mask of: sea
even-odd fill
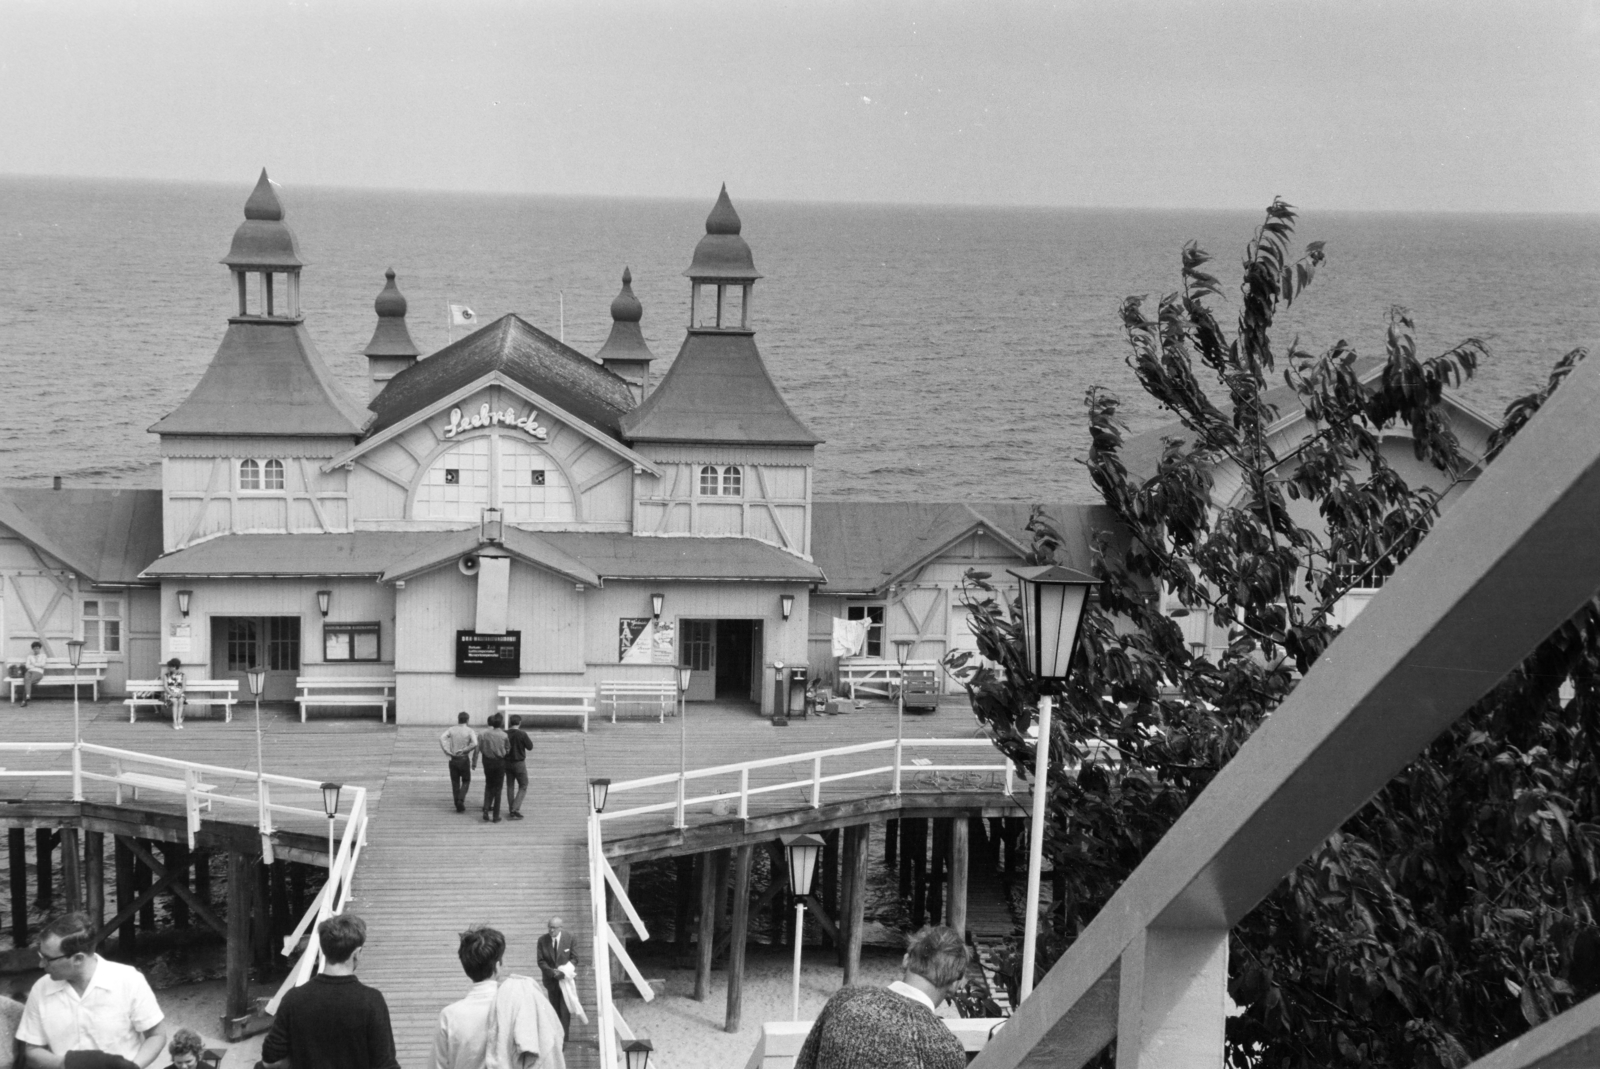
[[[817,496],[889,500],[1095,500],[1082,460],[1088,444],[1084,394],[1095,385],[1117,392],[1134,433],[1168,418],[1137,386],[1117,313],[1127,295],[1159,296],[1178,288],[1181,248],[1191,240],[1208,251],[1229,295],[1236,295],[1240,258],[1263,212],[1112,210],[763,201],[758,188],[729,190],[761,274],[750,308],[760,351],[793,409],[825,442],[816,455]],[[202,374],[223,335],[233,299],[223,258],[256,176],[220,184],[0,176],[0,484],[147,487],[159,485],[157,441],[146,429],[180,403]],[[623,199],[323,188],[289,184],[281,193],[303,253],[302,299],[308,331],[353,396],[367,397],[365,346],[376,322],[372,304],[391,266],[409,303],[408,327],[424,354],[451,341],[447,305],[468,304],[483,323],[511,311],[588,355],[602,347],[625,266],[644,308],[643,330],[663,374],[681,345],[688,316],[687,268],[717,191],[697,200]],[[1600,216],[1345,212],[1302,204],[1296,241],[1323,240],[1327,259],[1310,288],[1278,322],[1277,347],[1320,350],[1343,338],[1363,354],[1382,354],[1390,308],[1409,308],[1423,356],[1478,336],[1493,354],[1459,393],[1490,417],[1544,381],[1553,362],[1574,347],[1600,344]]]

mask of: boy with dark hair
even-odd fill
[[[285,995],[261,1051],[264,1063],[281,1062],[286,1056],[293,1069],[398,1069],[387,1003],[380,992],[361,983],[355,976],[367,932],[363,920],[351,914],[337,914],[318,924],[317,935],[324,957],[323,971]]]
[[[500,822],[501,797],[505,774],[505,761],[509,751],[509,739],[505,731],[501,730],[504,720],[500,713],[494,713],[488,719],[488,728],[478,734],[478,749],[482,764],[485,782],[483,802],[483,821],[488,822]]]
[[[505,951],[505,940],[502,933],[491,927],[477,926],[461,934],[458,955],[463,968],[473,985],[466,997],[445,1007],[440,1013],[435,1043],[434,1069],[479,1069],[486,1064],[489,1022],[501,978],[500,973]]]
[[[453,799],[457,812],[465,812],[467,795],[471,785],[471,773],[478,760],[477,734],[469,725],[469,714],[463,711],[458,714],[458,723],[447,729],[440,737],[440,745],[447,757]]]

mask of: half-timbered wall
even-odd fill
[[[433,414],[355,458],[347,468],[356,530],[424,530],[476,526],[483,507],[501,507],[505,522],[536,530],[628,530],[631,518],[633,463],[593,438],[539,411],[511,390],[493,385],[451,408],[467,418],[486,409],[494,414],[515,411],[521,419],[534,419],[543,439],[524,426],[502,422],[452,431],[450,411]]]
[[[319,448],[320,455],[308,455],[306,450],[277,448],[274,444],[237,441],[217,444],[240,449],[237,455],[173,455],[170,448],[163,449],[164,549],[169,552],[218,535],[248,533],[335,533],[351,530],[345,471],[322,472],[321,465],[335,453],[332,445]]]
[[[915,643],[909,655],[910,660],[941,661],[951,651],[976,649],[963,606],[963,579],[970,568],[1003,578],[1006,569],[1020,567],[1024,562],[1011,549],[981,530],[968,534],[949,549],[877,596],[813,595],[810,602],[809,655],[811,665],[831,683],[841,662],[856,660],[895,660],[894,639],[912,639]],[[881,606],[885,609],[881,657],[835,658],[832,653],[833,618],[846,618],[851,606]],[[947,691],[956,685],[946,674],[943,681]]]
[[[650,535],[740,536],[764,541],[810,560],[810,511],[813,449],[805,448],[640,445],[640,451],[665,469],[662,479],[640,479],[635,489],[635,533]]]

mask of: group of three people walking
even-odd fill
[[[529,785],[526,759],[533,746],[532,738],[521,727],[521,716],[512,716],[507,731],[501,713],[491,715],[484,730],[473,730],[468,712],[458,713],[458,722],[440,736],[440,745],[448,759],[453,800],[457,812],[465,812],[473,769],[481,764],[484,776],[482,819],[486,822],[500,822],[502,794],[507,797],[508,819],[523,820],[521,806]]]

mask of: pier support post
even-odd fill
[[[697,1001],[705,1001],[709,994],[710,975],[715,942],[715,931],[716,875],[719,869],[718,860],[714,854],[708,853],[701,856],[699,898],[700,908],[694,991],[693,997]]]
[[[210,852],[203,849],[195,849],[191,865],[194,891],[197,898],[209,906],[212,905],[210,861]]]
[[[81,846],[81,833],[77,827],[63,827],[60,832],[62,878],[65,906],[68,911],[76,912],[82,909]]]
[[[270,867],[262,861],[253,861],[251,867],[253,871],[252,920],[251,938],[252,964],[259,969],[265,969],[272,964],[272,932],[273,926]]]
[[[847,986],[858,982],[863,930],[865,893],[871,824],[860,824],[845,829],[844,846],[846,879],[841,919],[844,923],[842,941],[844,945],[843,984]]]
[[[767,890],[770,903],[770,940],[772,947],[787,945],[785,934],[792,915],[786,907],[783,891],[787,885],[787,864],[785,852],[777,840],[772,840],[767,843],[769,858],[769,886]]]
[[[135,892],[142,898],[151,887],[154,877],[149,868],[141,864],[136,854],[132,859]],[[138,913],[138,925],[141,931],[152,932],[156,929],[154,899],[150,898]],[[139,844],[149,849],[154,844],[147,841]]]
[[[252,856],[230,850],[228,857],[226,973],[224,1018],[233,1019],[245,1016],[249,1012],[248,979],[250,948],[250,921],[252,890]]]
[[[270,878],[271,941],[274,945],[291,931],[297,919],[291,915],[287,884],[286,869],[290,862],[280,859],[272,862]],[[200,872],[197,859],[196,877]]]
[[[967,911],[968,873],[970,865],[970,848],[971,822],[968,818],[956,817],[952,822],[949,856],[949,873],[947,923],[965,940],[967,932]]]
[[[951,818],[933,818],[929,820],[930,846],[930,860],[927,892],[928,924],[940,924],[945,922],[944,903],[944,873]]]
[[[24,828],[9,828],[7,844],[9,867],[9,884],[11,911],[11,932],[14,947],[25,947],[28,942],[28,897],[26,861],[26,837]]]
[[[885,865],[892,867],[897,864],[897,850],[899,835],[899,820],[891,819],[885,822],[885,836],[884,859]]]
[[[37,896],[36,903],[41,910],[49,910],[53,904],[52,848],[53,844],[53,833],[47,829],[35,829],[35,863]]]
[[[716,948],[727,931],[728,881],[731,863],[731,850],[723,849],[716,852],[716,889],[713,913],[715,921],[713,943],[713,968],[716,956]]]
[[[740,1030],[742,1009],[742,991],[745,968],[745,956],[748,937],[749,899],[749,879],[753,846],[747,843],[736,848],[733,855],[732,914],[728,963],[728,979],[725,1032],[736,1033]]]
[[[901,900],[907,902],[911,900],[913,883],[913,865],[912,832],[911,825],[918,822],[903,818],[895,821],[898,841],[898,893]]]
[[[168,871],[181,873],[177,878],[187,889],[188,883],[187,863],[189,859],[189,851],[185,844],[163,843],[159,845],[160,860]],[[187,902],[174,891],[169,898],[169,909],[174,927],[183,928],[189,927],[191,922],[190,909]]]
[[[86,886],[86,909],[92,926],[97,932],[104,924],[105,916],[104,855],[105,851],[104,832],[85,832],[84,870]]]
[[[823,832],[824,846],[822,854],[821,889],[820,897],[824,912],[837,923],[839,917],[838,904],[839,857],[840,847],[840,833],[839,828]],[[836,941],[824,927],[821,933],[821,940],[824,947],[836,946]]]
[[[695,873],[695,858],[690,855],[676,857],[674,936],[676,959],[680,965],[688,959],[691,945],[690,928],[692,924],[696,892]]]
[[[912,868],[911,909],[912,930],[918,930],[927,924],[928,842],[930,821],[924,817],[912,820],[902,820],[902,826],[911,831],[911,841],[902,843],[902,850],[911,857]]]
[[[117,902],[118,915],[123,914],[139,896],[135,885],[133,856],[122,836],[115,836],[114,854],[115,858]],[[118,930],[118,955],[126,961],[131,961],[135,953],[137,941],[135,917],[130,912],[123,921]]]

